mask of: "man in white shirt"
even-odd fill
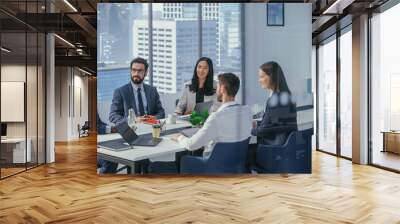
[[[179,142],[181,146],[191,151],[197,150],[202,147],[206,147],[203,153],[204,158],[210,156],[213,149],[216,143],[221,142],[230,143],[243,141],[251,136],[252,122],[252,115],[250,107],[241,105],[235,102],[235,98],[240,86],[240,81],[238,77],[231,73],[225,73],[218,76],[217,98],[222,104],[217,111],[211,114],[206,121],[201,129],[194,135],[190,139],[182,135],[174,136],[173,139]]]

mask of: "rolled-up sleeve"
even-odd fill
[[[205,146],[207,146],[210,142],[216,138],[218,129],[218,124],[216,120],[215,116],[211,115],[210,116],[204,124],[202,128],[194,135],[190,138],[185,137],[181,135],[178,139],[179,144],[183,147],[191,151],[193,151]]]

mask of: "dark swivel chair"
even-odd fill
[[[247,172],[246,165],[246,159],[250,137],[240,142],[230,143],[217,143],[214,148],[211,154],[207,159],[203,157],[186,155],[181,158],[180,173],[185,174],[234,174],[245,173]]]
[[[251,168],[259,173],[311,173],[311,163],[312,165],[311,157],[312,145],[311,140],[313,133],[313,129],[306,129],[306,130],[291,132],[287,140],[284,145],[265,145],[259,144],[257,148],[256,155],[256,166]]]

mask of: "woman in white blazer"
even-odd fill
[[[185,84],[183,91],[176,108],[175,113],[179,115],[190,114],[194,109],[196,104],[204,102],[212,101],[214,102],[209,112],[213,112],[217,110],[220,104],[217,100],[216,90],[217,86],[217,82],[213,80],[213,64],[211,59],[206,57],[202,57],[197,61],[192,79],[192,81]]]

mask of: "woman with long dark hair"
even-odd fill
[[[265,112],[261,122],[259,126],[252,129],[252,135],[259,137],[262,144],[277,145],[282,145],[286,140],[291,131],[297,131],[297,117],[296,104],[293,102],[291,92],[287,84],[283,71],[278,63],[271,61],[261,65],[259,69],[259,82],[262,88],[269,91],[269,96],[266,103]]]
[[[289,135],[293,131],[297,131],[297,114],[296,105],[293,100],[291,92],[288,86],[283,72],[281,66],[277,63],[272,61],[262,64],[259,68],[259,83],[262,88],[269,92],[269,96],[267,100],[264,114],[259,125],[253,124],[253,128],[251,134],[258,137],[258,143],[266,145],[281,145],[285,143]],[[256,146],[252,145],[249,150],[249,164],[254,166],[255,160],[255,156]]]
[[[190,114],[193,110],[196,104],[210,101],[214,102],[210,110],[213,111],[217,110],[218,105],[216,97],[216,90],[217,82],[213,80],[214,73],[213,68],[213,64],[211,59],[206,57],[201,57],[196,63],[194,70],[193,75],[191,82],[185,84],[182,95],[180,98],[176,108],[175,113],[181,115],[186,114]]]

